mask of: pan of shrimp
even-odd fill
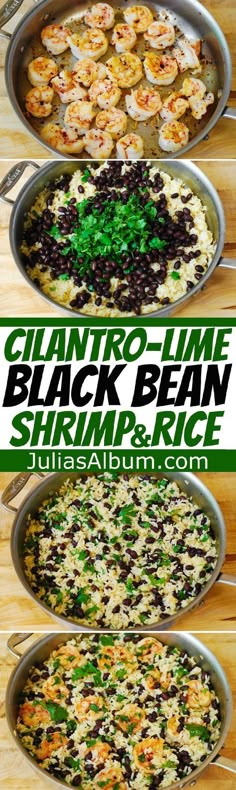
[[[49,779],[58,787],[79,787],[83,790],[130,790],[154,790],[161,787],[172,790],[193,784],[209,763],[236,773],[236,762],[222,756],[220,752],[231,723],[232,709],[231,689],[223,669],[214,654],[193,635],[175,632],[171,634],[160,633],[157,637],[147,633],[132,636],[120,633],[101,636],[97,633],[80,635],[48,634],[33,642],[23,655],[16,647],[30,635],[26,634],[13,634],[8,641],[8,649],[18,662],[10,678],[6,694],[6,711],[9,727],[18,749],[44,780]]]
[[[30,133],[49,150],[63,157],[77,157],[134,159],[166,156],[171,157],[184,155],[207,135],[221,116],[235,118],[235,110],[226,107],[231,83],[231,58],[226,40],[216,21],[198,0],[161,0],[155,3],[133,5],[132,0],[106,3],[78,0],[65,1],[43,0],[22,18],[9,43],[5,69],[7,90],[14,109]],[[9,0],[0,13],[0,36],[10,36],[1,29],[24,0]]]

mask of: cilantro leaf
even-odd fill
[[[51,702],[47,702],[45,705],[46,709],[48,710],[53,721],[60,723],[64,721],[67,721],[68,715],[67,710],[58,704],[56,703]]]

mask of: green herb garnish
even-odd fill
[[[58,704],[52,702],[48,702],[44,704],[46,708],[50,714],[52,720],[58,723],[62,722],[67,721],[68,715],[67,710]]]
[[[180,273],[179,275],[178,271],[172,271],[170,274],[171,278],[174,280],[179,280],[180,278]]]
[[[205,726],[194,724],[186,724],[186,728],[189,732],[191,737],[197,736],[198,737],[203,741],[207,741],[209,739],[210,735],[210,731]]]

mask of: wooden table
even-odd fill
[[[56,631],[60,628],[56,620],[47,615],[27,594],[20,582],[12,565],[9,542],[13,518],[11,514],[1,508],[0,551],[0,622],[2,630],[10,628],[34,631],[40,631],[44,629]],[[177,629],[182,630],[220,630],[229,631],[236,628],[236,588],[217,583],[206,597],[206,602],[190,614],[182,616],[178,622]],[[203,473],[198,475],[217,498],[225,518],[227,530],[227,554],[223,569],[227,573],[236,575],[235,517],[236,505],[236,474],[210,473]],[[0,494],[13,477],[13,473],[1,473],[0,478]],[[18,504],[35,483],[33,478],[28,483],[23,493],[19,494],[13,504]]]
[[[8,229],[11,211],[10,205],[1,203],[0,218],[0,235],[1,299],[1,316],[8,316],[39,316],[55,316],[63,314],[49,305],[27,284],[17,268],[10,249]],[[204,290],[186,303],[182,310],[175,313],[179,317],[216,317],[227,318],[236,317],[236,269],[218,267],[213,274]],[[224,252],[225,256],[236,259],[236,188],[236,161],[204,162],[198,164],[214,185],[222,199],[226,216],[226,240]],[[32,169],[28,168],[19,184],[15,186],[12,196],[16,197],[20,188],[32,173]],[[0,182],[9,170],[9,163],[0,160]],[[46,160],[37,160],[41,165]]]
[[[4,63],[8,44],[6,40],[1,39],[0,68],[0,100],[1,104],[0,123],[0,157],[10,159],[16,156],[20,158],[45,157],[45,150],[26,130],[14,111],[7,94],[4,77]],[[233,120],[221,118],[211,132],[208,140],[203,141],[193,149],[195,158],[232,158],[236,156],[236,124]],[[236,9],[235,0],[204,0],[203,4],[215,18],[222,29],[227,39],[231,52],[233,68],[233,78],[228,106],[236,107],[236,50],[235,46],[236,30]],[[16,26],[26,12],[32,8],[33,4],[32,0],[24,0],[23,5],[6,26],[7,31],[11,33],[15,30]],[[49,151],[46,158],[53,158]]]
[[[14,744],[8,729],[5,717],[4,708],[5,689],[12,669],[15,665],[15,659],[9,655],[6,648],[7,634],[0,634],[0,665],[1,669],[0,678],[0,705],[2,724],[2,731],[0,749],[0,790],[32,790],[32,786],[37,790],[47,790],[48,784],[37,775]],[[234,700],[234,715],[228,736],[222,753],[228,758],[235,758],[236,740],[236,634],[203,634],[197,634],[202,642],[214,653],[226,672],[231,686]],[[217,790],[235,790],[235,774],[229,772],[215,766],[209,766],[198,781],[196,786],[197,790],[214,790],[217,783]],[[35,640],[31,638],[26,644],[28,645]],[[24,648],[22,644],[19,649],[24,653]]]

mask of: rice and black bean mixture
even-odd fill
[[[72,177],[65,174],[51,183],[39,194],[25,220],[21,250],[27,273],[41,290],[59,304],[90,315],[111,316],[147,314],[179,299],[194,287],[206,272],[213,258],[215,247],[212,233],[207,224],[205,205],[182,180],[172,177],[150,162],[140,161],[128,163],[109,161],[97,168],[92,166],[82,171],[77,169]]]
[[[96,476],[81,476],[75,481],[66,480],[58,492],[49,495],[33,516],[29,515],[24,544],[24,564],[26,577],[34,593],[56,613],[82,625],[110,628],[116,630],[159,622],[188,605],[201,591],[212,574],[217,560],[216,542],[209,518],[174,482],[148,475],[118,475],[106,473]]]
[[[20,699],[17,726],[17,732],[23,745],[43,768],[55,777],[83,790],[129,790],[142,790],[166,787],[187,776],[206,759],[219,739],[220,729],[220,705],[208,673],[202,669],[199,657],[192,657],[175,646],[168,646],[147,635],[143,638],[139,635],[84,635],[70,640],[52,652],[48,659],[32,668]]]

